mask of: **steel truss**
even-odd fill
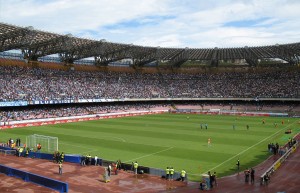
[[[180,67],[185,61],[202,60],[210,61],[212,66],[218,66],[220,60],[226,60],[245,59],[250,66],[257,66],[258,60],[276,58],[281,59],[292,65],[298,64],[300,56],[300,43],[282,44],[278,44],[271,46],[246,47],[234,48],[167,48],[140,46],[129,44],[114,43],[103,40],[93,40],[75,37],[71,35],[64,35],[36,30],[31,27],[22,27],[0,23],[0,52],[16,49],[22,50],[25,59],[32,60],[36,60],[41,57],[53,54],[58,54],[62,62],[72,63],[76,60],[92,57],[95,58],[95,65],[107,65],[111,62],[126,59],[132,59],[134,66],[142,66],[151,62],[155,62],[166,61],[171,67]]]

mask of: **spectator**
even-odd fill
[[[0,100],[4,101],[17,100],[44,101],[45,103],[50,100],[69,100],[109,98],[115,98],[119,99],[126,98],[149,98],[158,97],[162,98],[179,97],[197,98],[212,97],[242,97],[252,97],[258,99],[261,97],[270,98],[268,97],[276,98],[280,97],[291,98],[298,96],[297,90],[300,74],[298,71],[290,71],[286,70],[265,72],[221,72],[217,74],[210,74],[206,73],[200,74],[165,74],[162,76],[158,74],[123,73],[119,72],[95,72],[73,71],[67,71],[37,68],[28,68],[12,66],[0,66],[0,84],[1,88],[0,95]],[[136,84],[131,84],[133,80]]]

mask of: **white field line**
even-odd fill
[[[281,129],[275,133],[267,137],[262,140],[251,146],[239,153],[226,160],[218,165],[203,173],[208,173],[208,171],[211,171],[217,168],[227,162],[240,155],[252,148],[263,142],[272,137],[278,134],[278,133],[296,123],[296,121],[292,123]],[[197,176],[201,176],[201,174],[190,174],[189,172],[189,175]]]
[[[126,140],[122,138],[117,137],[105,136],[101,136],[103,137],[98,137],[96,138],[103,139],[118,139],[116,140],[112,140],[115,141],[119,141],[126,142]]]
[[[138,160],[142,158],[151,156],[159,153],[167,151],[175,147],[170,147],[168,148],[163,150],[150,154],[149,154],[136,158],[123,162],[126,163]]]
[[[97,138],[102,139],[118,139],[113,141],[119,141],[126,142],[126,140],[122,138],[109,136],[108,135],[104,135],[100,137],[91,137],[94,139],[99,139]],[[57,127],[53,127],[51,128],[55,128]],[[49,127],[51,127],[50,125]]]
[[[68,144],[70,143],[59,142],[59,144],[63,144],[69,146],[81,148],[86,149],[90,149],[92,148],[83,147],[83,146]]]
[[[69,144],[69,143],[60,142],[58,143],[63,144],[69,146],[81,148],[86,149],[90,149],[92,148],[84,147],[82,146]],[[74,153],[80,155],[86,155],[84,154],[97,151],[99,150],[92,150],[88,151],[79,153]]]
[[[123,142],[126,142],[126,140],[122,138],[114,137],[110,137],[112,138],[119,139]]]
[[[113,139],[113,141],[117,141],[126,142],[126,140],[122,138],[117,137],[107,136],[104,135],[104,136],[93,138],[94,139]]]
[[[141,145],[144,145],[156,147],[168,148],[171,146],[159,146],[151,144],[142,143],[132,142],[133,139],[130,140],[132,141],[128,140],[131,141],[126,143]],[[125,142],[126,142],[126,141],[125,140]]]
[[[85,154],[98,151],[100,150],[90,150],[92,151],[88,151],[80,153],[78,154],[80,155],[87,155]]]
[[[105,136],[97,137],[91,137],[94,139],[107,139],[105,140],[109,139],[112,139],[112,141],[117,141],[126,142],[126,140],[122,138],[109,136],[105,135],[107,136],[103,135]]]

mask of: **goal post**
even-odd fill
[[[47,136],[35,134],[27,136],[26,137],[26,145],[31,149],[36,150],[37,148],[37,144],[40,144],[42,148],[41,149],[42,152],[48,152],[52,153],[56,151],[58,151],[58,138],[56,137],[51,136]]]
[[[221,114],[221,109],[210,109],[209,111],[212,113],[219,114]]]

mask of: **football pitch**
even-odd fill
[[[172,166],[177,171],[186,170],[188,174],[189,180],[199,180],[202,173],[207,173],[207,171],[217,172],[218,177],[228,175],[236,172],[236,160],[240,159],[241,170],[249,167],[253,167],[260,163],[271,155],[267,149],[268,143],[274,143],[278,142],[280,146],[287,143],[288,139],[300,131],[299,118],[255,117],[220,115],[176,114],[166,114],[152,115],[107,119],[92,121],[21,128],[1,130],[0,142],[5,142],[10,138],[15,139],[20,137],[23,143],[28,135],[36,134],[59,137],[59,151],[63,151],[66,154],[95,155],[106,160],[114,160],[121,159],[122,162],[129,163],[137,161],[139,165],[164,169],[168,166]],[[292,134],[284,134],[287,129],[292,129]],[[209,137],[211,140],[211,146],[207,145]],[[265,125],[261,122],[265,118]],[[207,130],[204,124],[208,125]],[[277,127],[273,124],[277,122]],[[245,126],[249,124],[249,129]]]

